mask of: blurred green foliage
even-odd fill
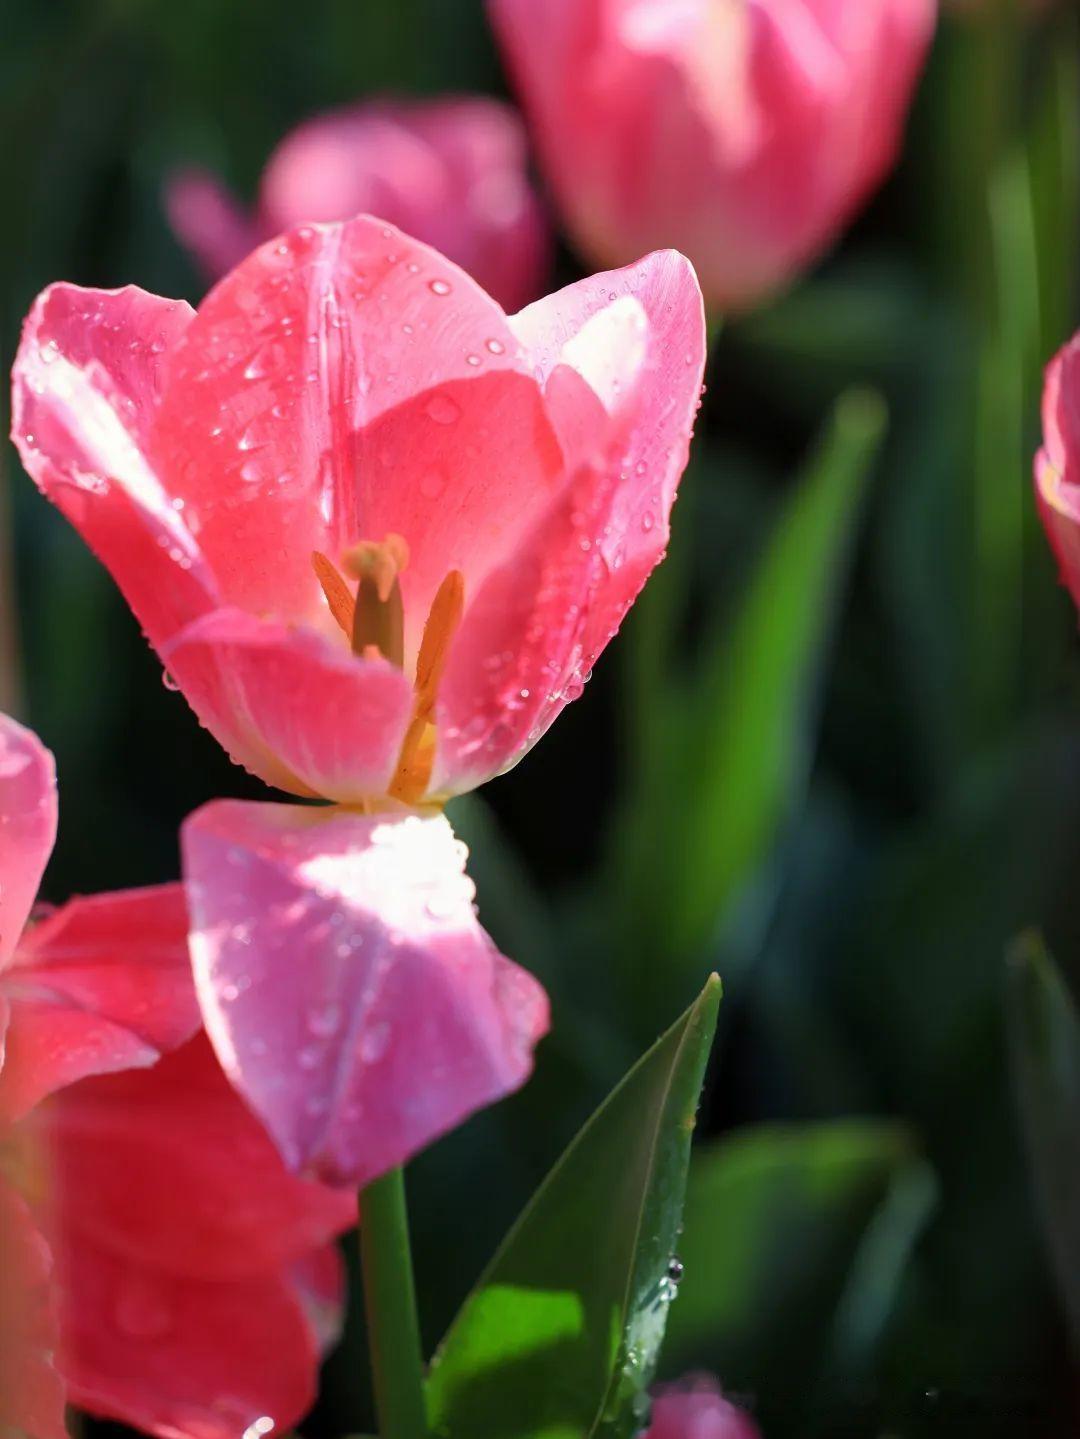
[[[1077,324],[1080,44],[1074,6],[1030,24],[1004,2],[942,26],[896,177],[824,265],[781,300],[720,334],[669,559],[580,700],[520,769],[452,813],[472,848],[482,916],[502,947],[539,973],[552,994],[555,1026],[528,1089],[422,1155],[410,1175],[424,1334],[431,1350],[515,1216],[585,1117],[715,967],[727,986],[683,1240],[687,1272],[663,1372],[707,1363],[757,1405],[770,1439],[811,1435],[1072,1435],[1080,1424],[1064,1314],[1044,1243],[1007,1063],[1006,1016],[1020,1036],[1026,1112],[1039,1080],[1032,984],[1000,986],[1002,956],[1020,929],[1042,927],[1061,965],[1060,992],[1080,978],[1080,649],[1030,501],[1041,364]],[[169,165],[200,159],[249,195],[272,144],[310,111],[370,93],[504,88],[480,0],[311,0],[305,7],[140,0],[3,0],[0,173],[10,209],[0,239],[5,364],[32,295],[50,279],[136,284],[197,300],[201,286],[166,230],[159,191]],[[4,623],[21,661],[0,634],[1,700],[29,719],[58,754],[62,837],[46,884],[50,897],[174,876],[177,822],[213,795],[260,793],[193,723],[103,572],[22,475],[10,450],[2,469]],[[368,1406],[356,1304],[345,1343],[330,1363],[313,1433],[356,1429]],[[824,425],[827,438],[800,480],[800,466]],[[564,252],[552,284],[580,273]]]

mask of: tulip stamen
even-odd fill
[[[396,771],[389,792],[394,797],[411,804],[423,796],[429,782],[434,762],[436,731],[433,719],[439,686],[444,670],[451,640],[460,622],[464,605],[464,580],[460,571],[452,570],[446,575],[435,596],[424,628],[416,669],[414,710],[402,747]]]

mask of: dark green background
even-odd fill
[[[1020,929],[1042,927],[1068,975],[1080,965],[1080,647],[1030,502],[1041,364],[1076,325],[1077,41],[1072,6],[1029,28],[992,3],[981,22],[944,24],[913,117],[902,167],[826,263],[782,301],[725,329],[713,352],[691,470],[675,515],[672,556],[586,690],[528,761],[454,816],[473,846],[482,917],[506,951],[540,972],[554,996],[556,1027],[530,1089],[424,1155],[411,1174],[423,1321],[432,1348],[482,1262],[584,1115],[717,967],[726,991],[692,1182],[683,1301],[674,1305],[668,1370],[708,1365],[755,1404],[767,1435],[1074,1434],[1078,1422],[1065,1327],[1030,1198],[1006,1060],[1003,954]],[[3,0],[0,66],[2,340],[5,368],[32,296],[51,279],[140,286],[197,301],[201,285],[166,229],[159,191],[169,165],[200,159],[249,196],[276,139],[312,110],[382,91],[505,90],[479,0],[313,0],[297,5]],[[0,699],[37,728],[60,762],[62,835],[45,886],[49,897],[174,877],[178,821],[209,797],[261,793],[193,722],[106,576],[6,452],[2,472],[4,626],[17,643]],[[881,457],[845,497],[798,489],[803,458],[842,390],[876,388],[890,411]],[[334,1434],[369,1424],[357,1335],[350,1332],[310,1427]],[[581,273],[566,247],[551,285]]]

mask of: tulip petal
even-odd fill
[[[285,1276],[272,1274],[229,1283],[210,1283],[137,1267],[103,1248],[80,1242],[62,1256],[64,1341],[61,1362],[72,1402],[98,1416],[116,1419],[163,1439],[239,1439],[240,1435],[285,1433],[305,1415],[314,1398],[319,1357],[317,1337],[291,1281]]]
[[[1075,602],[1080,606],[1080,340],[1079,336],[1063,348],[1047,368],[1042,408],[1044,444],[1037,456],[1035,467],[1036,495],[1039,514],[1058,563],[1062,582],[1070,591]]]
[[[257,226],[230,192],[213,174],[196,168],[188,168],[173,173],[167,180],[164,198],[170,225],[177,238],[194,256],[202,270],[212,279],[226,272],[256,248],[262,237]]]
[[[221,801],[202,808],[183,829],[184,868],[193,922],[192,953],[205,1023],[225,1072],[266,1124],[287,1164],[336,1184],[362,1185],[405,1160],[469,1114],[519,1087],[530,1073],[533,1047],[548,1026],[547,997],[532,978],[499,955],[473,915],[473,887],[463,873],[464,852],[443,816],[402,811],[373,815]]]
[[[182,625],[215,604],[215,584],[179,511],[147,458],[148,435],[160,394],[169,353],[194,315],[187,303],[164,300],[133,287],[107,292],[58,283],[42,292],[27,318],[13,372],[12,435],[25,468],[46,496],[57,504],[113,575],[150,639],[158,647]]]
[[[710,1376],[703,1375],[689,1378],[658,1390],[653,1407],[651,1425],[643,1439],[761,1439],[760,1431],[750,1415],[725,1397],[720,1385]]]
[[[520,352],[501,309],[468,276],[436,252],[366,215],[342,224],[301,227],[261,247],[212,291],[174,350],[152,445],[158,472],[169,477],[170,493],[182,499],[227,601],[248,611],[317,623],[326,609],[310,563],[313,550],[334,559],[360,539],[382,540],[386,516],[374,498],[416,490],[422,479],[411,460],[365,434],[383,415],[426,392],[437,413],[426,421],[435,436],[449,439],[438,418],[440,389],[498,370],[522,368]]]
[[[37,895],[40,882],[55,842],[57,823],[57,801],[54,759],[33,733],[6,716],[0,715],[0,896],[0,972],[9,964]]]
[[[0,1433],[31,1436],[35,1439],[66,1439],[64,1385],[53,1363],[58,1329],[52,1282],[52,1259],[47,1245],[36,1227],[24,1201],[0,1175]]]
[[[212,1281],[246,1279],[304,1261],[332,1237],[356,1225],[355,1196],[298,1179],[286,1171],[268,1135],[226,1080],[205,1036],[201,1034],[146,1072],[128,1071],[87,1081],[61,1094],[49,1109],[49,1124],[54,1146],[59,1211],[56,1228],[73,1244],[105,1247],[130,1266],[158,1269],[176,1277]],[[333,1301],[326,1267],[314,1294]]]
[[[628,269],[588,278],[525,310],[510,322],[529,350],[565,449],[583,451],[580,417],[600,408],[601,420],[590,423],[604,448],[586,456],[573,478],[507,563],[492,572],[468,611],[451,655],[441,691],[439,752],[431,792],[458,792],[510,767],[540,737],[569,700],[577,697],[595,662],[667,547],[670,510],[687,460],[693,419],[699,404],[705,357],[705,326],[701,295],[690,263],[673,251],[655,253]]]
[[[183,888],[177,884],[74,900],[31,928],[3,979],[4,994],[10,1008],[4,1063],[0,1073],[0,1120],[17,1120],[48,1094],[87,1076],[154,1064],[164,1052],[184,1043],[199,1026],[200,1018],[191,980]]]
[[[238,609],[221,609],[193,623],[163,650],[163,660],[204,724],[249,771],[282,789],[305,796],[324,795],[346,803],[384,792],[393,773],[413,707],[413,688],[400,669],[381,659],[364,660],[313,631],[258,619]]]

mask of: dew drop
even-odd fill
[[[336,1004],[329,1004],[321,1008],[311,1011],[308,1016],[307,1022],[310,1033],[319,1038],[328,1038],[337,1033],[341,1022],[341,1014],[340,1007]]]
[[[432,396],[426,407],[426,415],[436,423],[447,425],[454,423],[462,414],[460,405],[448,395],[441,393]]]
[[[495,338],[488,338],[485,343],[487,350],[494,355],[500,355],[505,353],[505,345],[499,340]]]
[[[448,282],[440,279],[435,279],[430,281],[428,287],[433,294],[441,297],[445,297],[451,293],[452,287]]]

